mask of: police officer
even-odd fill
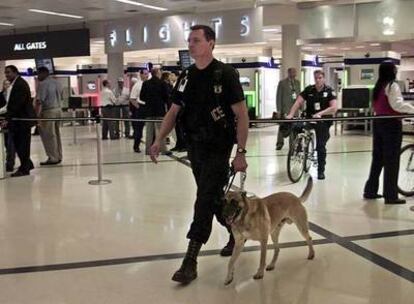
[[[305,90],[299,95],[287,116],[288,119],[292,119],[295,113],[306,103],[305,114],[306,112],[306,118],[323,118],[321,117],[335,114],[337,110],[337,103],[335,94],[331,88],[325,84],[325,75],[323,71],[317,70],[314,74],[315,85],[311,85],[305,88]],[[326,151],[326,144],[330,137],[329,129],[333,122],[317,122],[314,127],[316,135],[316,146],[318,165],[318,179],[322,180],[325,179]]]
[[[210,27],[203,25],[192,26],[188,41],[190,54],[195,60],[195,64],[191,66],[181,74],[173,90],[171,98],[173,103],[171,108],[164,118],[161,129],[150,151],[152,160],[156,163],[160,150],[160,144],[173,128],[180,110],[182,110],[180,117],[188,142],[188,155],[197,186],[197,196],[195,204],[193,221],[187,236],[189,243],[187,251],[181,267],[174,275],[172,280],[182,283],[189,283],[197,277],[197,257],[202,244],[206,243],[211,233],[213,216],[224,226],[230,230],[222,216],[222,203],[223,189],[228,181],[229,161],[234,143],[237,138],[237,152],[232,164],[236,172],[244,172],[247,168],[247,163],[245,157],[245,149],[248,133],[248,114],[243,92],[237,71],[232,67],[217,61],[212,54],[215,44],[215,33]],[[231,255],[234,245],[234,239],[230,236],[230,241],[222,251],[221,255]]]

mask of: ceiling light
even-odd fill
[[[380,43],[371,43],[370,46],[380,46]]]
[[[168,9],[166,8],[155,6],[145,4],[140,2],[129,0],[117,0],[115,1],[119,2],[132,5],[143,7],[155,10],[163,11],[167,11]]]
[[[280,37],[278,38],[271,38],[267,40],[269,41],[280,41],[283,39]]]
[[[365,46],[359,45],[361,46],[357,46],[354,48],[360,49],[365,48]]]
[[[279,33],[280,31],[280,29],[276,28],[268,28],[266,29],[266,28],[261,30],[264,32],[275,32]]]
[[[395,31],[392,29],[387,29],[383,31],[383,35],[390,36],[395,34]]]
[[[337,47],[327,47],[328,50],[333,50],[337,49]]]
[[[45,14],[50,15],[65,17],[70,18],[78,19],[82,19],[85,17],[81,16],[68,14],[56,12],[43,10],[33,9],[29,9],[30,12]]]
[[[265,42],[256,42],[253,44],[260,45],[264,45],[267,43]]]
[[[7,23],[0,22],[0,26],[6,26],[13,27],[14,25],[15,24]]]

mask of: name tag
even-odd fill
[[[321,110],[321,106],[319,102],[317,104],[316,102],[314,106],[316,111],[320,111]]]
[[[324,92],[323,95],[324,99],[325,98],[328,96],[328,92]]]
[[[296,100],[297,96],[296,92],[293,92],[292,95],[292,99],[295,100]]]

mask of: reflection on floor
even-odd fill
[[[282,232],[280,242],[284,244],[275,271],[266,273],[262,282],[251,279],[259,263],[258,243],[247,242],[248,251],[243,253],[237,264],[234,283],[227,287],[223,286],[228,259],[219,257],[216,252],[227,242],[227,231],[215,223],[210,240],[203,248],[203,255],[199,259],[199,278],[187,287],[178,286],[169,279],[180,263],[187,244],[185,236],[192,217],[195,185],[189,168],[169,157],[162,156],[159,165],[150,164],[148,156],[132,152],[132,140],[103,141],[104,177],[112,180],[111,184],[103,186],[91,186],[87,182],[96,178],[96,147],[93,127],[78,127],[77,145],[73,143],[72,129],[66,126],[63,130],[64,138],[64,160],[62,165],[49,168],[39,168],[38,163],[46,158],[38,136],[33,138],[32,153],[36,168],[29,177],[0,180],[0,303],[276,303],[412,303],[414,274],[414,213],[409,210],[414,201],[409,198],[406,206],[385,206],[382,201],[365,201],[361,199],[363,185],[368,173],[371,156],[371,140],[369,136],[347,133],[343,136],[332,136],[328,146],[329,151],[326,181],[316,181],[312,194],[306,205],[310,221],[314,223],[312,235],[315,241],[316,260],[306,261],[307,249],[295,227],[287,226]],[[252,129],[247,149],[249,166],[246,189],[260,196],[279,191],[289,191],[299,194],[304,186],[304,181],[291,185],[286,174],[286,147],[281,151],[275,151],[276,127]]]

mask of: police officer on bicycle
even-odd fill
[[[179,270],[175,272],[172,280],[182,283],[189,283],[197,277],[197,258],[202,244],[206,243],[211,232],[214,214],[218,221],[230,231],[230,227],[226,223],[222,215],[222,207],[223,188],[228,182],[229,162],[234,144],[237,139],[237,152],[232,164],[236,172],[245,172],[247,165],[245,157],[249,123],[247,107],[237,71],[233,67],[222,63],[213,58],[213,52],[216,38],[215,33],[210,27],[203,25],[192,26],[188,41],[190,54],[195,60],[195,64],[191,66],[181,74],[171,95],[172,106],[164,118],[160,131],[150,151],[152,160],[156,163],[160,148],[160,143],[172,130],[178,118],[182,124],[188,145],[188,155],[197,186],[197,196],[195,204],[193,221],[187,236],[189,243],[186,255]],[[229,242],[220,254],[226,256],[231,255],[234,245],[234,240],[231,235]]]
[[[307,86],[304,91],[300,93],[286,118],[291,120],[294,116],[294,115],[304,104],[306,105],[305,110],[306,118],[320,118],[333,115],[337,112],[337,103],[335,94],[332,89],[332,88],[325,84],[325,75],[323,71],[317,69],[314,74],[315,85]],[[332,122],[321,121],[316,123],[313,127],[315,129],[316,137],[316,146],[318,165],[318,179],[322,180],[325,179],[326,151],[326,144],[330,137],[329,130],[332,124]]]

